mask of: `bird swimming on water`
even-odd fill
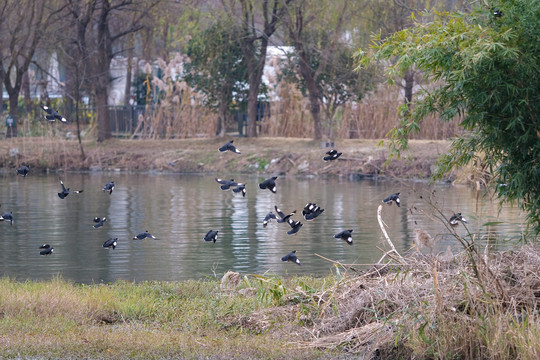
[[[394,193],[390,195],[386,198],[382,200],[382,202],[387,204],[390,205],[393,203],[391,202],[395,202],[398,207],[400,207],[400,203],[399,194],[401,193],[397,192],[399,193]]]
[[[204,238],[205,241],[208,242],[213,241],[215,244],[218,238],[218,231],[209,230],[206,234]]]
[[[233,144],[233,139],[222,146],[218,149],[220,152],[224,152],[229,151],[239,154],[241,153]]]
[[[62,199],[63,199],[69,195],[71,193],[81,193],[84,191],[82,190],[74,191],[70,191],[70,189],[65,187],[63,182],[64,181],[60,180],[60,185],[61,183],[62,191],[57,195]]]
[[[292,252],[288,254],[281,258],[282,261],[287,262],[291,262],[301,265],[301,263],[297,257],[296,254],[296,250],[293,250]]]
[[[61,121],[63,123],[68,123],[67,119],[60,115],[57,111],[52,109],[45,105],[40,105],[43,110],[44,110],[47,114],[43,117],[49,121],[53,122],[57,120]]]
[[[29,168],[28,166],[23,164],[23,165],[18,168],[17,170],[17,174],[22,175],[24,177],[26,177],[27,176],[29,172]]]
[[[272,177],[263,181],[263,182],[259,184],[259,188],[262,189],[267,189],[274,193],[276,193],[276,185],[275,181],[277,178],[277,176],[273,176],[275,177]]]
[[[353,230],[344,230],[335,235],[334,234],[334,238],[339,239],[341,239],[345,241],[350,245],[352,245],[353,244],[352,235]]]

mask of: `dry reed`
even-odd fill
[[[480,277],[476,278],[471,272],[469,255],[443,253],[432,255],[413,254],[406,257],[407,265],[396,265],[389,271],[368,271],[365,275],[346,278],[332,289],[319,294],[322,299],[321,313],[311,331],[315,337],[314,341],[304,342],[300,346],[339,350],[386,358],[398,357],[424,359],[438,358],[443,359],[536,359],[540,351],[540,317],[538,311],[540,291],[540,279],[537,275],[537,270],[540,265],[540,246],[536,245],[519,249],[482,256],[484,260],[478,262]],[[502,284],[503,292],[497,287]]]

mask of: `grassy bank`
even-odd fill
[[[57,279],[47,282],[18,282],[5,278],[0,281],[0,357],[5,358],[202,358],[333,358],[338,357],[442,359],[537,359],[540,355],[540,317],[538,313],[540,246],[525,246],[519,250],[490,254],[451,254],[423,255],[415,251],[397,264],[381,268],[356,269],[337,265],[335,274],[324,278],[284,278],[265,276],[232,274],[223,280],[189,281],[174,283],[157,282],[78,285]]]
[[[438,156],[448,150],[449,141],[436,141],[416,140],[411,142],[411,151],[402,158],[386,166],[385,162],[388,158],[388,150],[376,140],[358,140],[350,139],[337,141],[334,146],[344,154],[335,162],[323,162],[322,158],[329,149],[322,147],[320,141],[296,138],[235,138],[234,142],[241,151],[241,155],[229,153],[219,153],[216,149],[232,138],[156,140],[128,140],[114,139],[101,143],[91,141],[83,143],[85,157],[83,158],[77,141],[48,137],[24,137],[0,140],[0,164],[2,171],[12,171],[21,164],[28,164],[32,170],[39,172],[47,170],[71,171],[78,170],[104,170],[185,172],[214,173],[219,172],[324,175],[345,175],[376,176],[387,175],[409,178],[426,178],[430,176],[433,165]]]

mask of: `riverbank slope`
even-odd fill
[[[410,144],[410,150],[399,159],[395,159],[387,166],[389,151],[386,146],[380,146],[378,140],[363,140],[349,139],[337,141],[333,146],[325,147],[323,142],[296,138],[223,138],[200,139],[158,140],[136,140],[112,139],[102,143],[92,142],[83,142],[84,159],[78,141],[52,138],[23,138],[0,140],[0,166],[3,171],[11,171],[25,163],[34,171],[155,171],[160,172],[235,173],[257,173],[299,175],[330,175],[367,177],[390,176],[404,178],[427,179],[431,174],[437,157],[448,150],[450,143],[446,141],[413,140]],[[217,149],[226,142],[232,139],[242,154],[235,154],[230,152],[220,153]],[[327,162],[322,160],[324,153],[332,148],[344,153],[338,160]],[[455,176],[450,174],[449,180]]]

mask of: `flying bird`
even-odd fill
[[[389,195],[387,198],[386,198],[382,200],[382,202],[387,204],[390,205],[393,203],[391,202],[395,202],[398,207],[400,207],[400,201],[399,196],[400,192]]]
[[[324,156],[323,159],[325,161],[330,161],[335,160],[341,156],[342,154],[342,152],[338,152],[337,150],[333,149],[327,152],[326,151],[327,156]]]
[[[224,152],[229,151],[239,154],[241,153],[233,144],[233,139],[222,146],[218,149],[220,152]]]
[[[275,206],[275,210],[279,218],[277,218],[277,222],[280,223],[288,222],[289,218],[295,214],[296,212],[296,210],[287,215],[284,214],[280,209]]]
[[[223,190],[229,190],[231,186],[234,186],[243,185],[245,184],[240,184],[234,181],[234,179],[227,180],[218,178],[215,178],[216,182],[217,182],[222,185],[219,187]]]
[[[449,222],[450,225],[454,226],[458,225],[459,222],[466,223],[468,223],[468,221],[463,217],[461,213],[457,213],[450,217]]]
[[[290,235],[296,234],[300,229],[303,225],[301,222],[297,221],[295,221],[289,218],[287,222],[291,226],[291,230],[288,231],[287,234]]]
[[[353,244],[352,235],[353,230],[344,230],[335,235],[334,234],[334,238],[339,239],[341,239],[345,241],[350,245],[352,245]]]
[[[325,211],[322,209],[314,203],[307,203],[302,212],[303,216],[306,221],[311,221],[313,220]]]
[[[45,105],[40,105],[43,110],[47,113],[47,114],[43,117],[49,121],[53,122],[57,120],[62,121],[60,122],[66,123],[68,122],[67,119],[60,115],[57,111],[52,109]]]
[[[112,246],[113,251],[116,248],[117,244],[117,242],[118,238],[110,238],[103,244],[103,248],[108,248],[109,250]]]
[[[101,218],[103,219],[96,218],[95,217],[94,222],[96,222],[96,224],[92,226],[96,229],[102,227],[107,220],[106,217]],[[97,219],[98,221],[95,220]]]
[[[69,195],[71,193],[81,193],[84,191],[82,190],[74,191],[70,191],[70,189],[65,187],[63,182],[64,181],[60,180],[60,185],[61,183],[62,191],[57,195],[62,199],[63,199]]]
[[[0,221],[5,221],[3,220],[10,221],[10,225],[14,225],[13,224],[14,221],[12,212],[7,212],[0,216]]]
[[[205,241],[208,242],[213,241],[214,243],[217,241],[218,237],[218,231],[215,231],[211,230],[207,232],[204,238]]]
[[[245,184],[237,184],[236,188],[234,188],[231,190],[235,193],[239,193],[241,192],[243,197],[245,197],[246,193]]]
[[[39,247],[39,248],[44,250],[40,251],[40,255],[49,255],[53,253],[54,249],[53,247],[52,247],[48,244],[44,244]]]
[[[148,232],[148,230],[147,230],[144,232],[140,233],[134,237],[133,236],[133,240],[142,240],[146,238],[156,239],[155,236],[154,236]]]
[[[265,217],[263,221],[263,227],[266,227],[271,220],[273,219],[277,219],[276,215],[272,212],[269,212]]]
[[[263,182],[259,184],[260,189],[267,189],[274,193],[276,193],[276,187],[275,180],[278,178],[275,176],[273,177],[272,177],[263,181]]]
[[[17,173],[25,177],[28,175],[29,171],[29,167],[25,165],[21,165],[17,170]]]
[[[109,191],[109,194],[113,194],[112,193],[115,187],[114,181],[111,181],[106,183],[103,189],[103,191]]]
[[[293,250],[292,252],[288,254],[281,258],[282,261],[287,262],[291,262],[301,265],[301,263],[297,257],[296,254],[296,250]]]

